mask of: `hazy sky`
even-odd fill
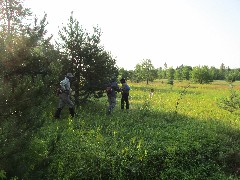
[[[219,68],[222,63],[231,68],[240,68],[240,0],[25,0],[25,7],[30,7],[33,13],[42,17],[45,11],[48,16],[48,23],[47,30],[57,38],[58,30],[66,24],[73,10],[73,15],[84,28],[91,32],[93,27],[98,25],[102,31],[101,43],[117,60],[117,65],[129,70],[134,69],[135,65],[145,59],[150,59],[155,68],[164,67],[165,61],[168,66],[176,67],[181,65],[200,66],[204,65],[213,66]]]

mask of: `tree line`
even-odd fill
[[[126,70],[123,68],[119,68],[119,72],[120,76],[128,77],[127,78],[127,79],[133,82],[138,82],[145,81],[148,85],[149,81],[153,81],[157,79],[168,79],[169,84],[170,83],[174,80],[180,81],[185,80],[189,80],[193,82],[194,83],[201,83],[199,84],[209,83],[213,81],[214,80],[224,80],[230,83],[234,82],[235,81],[240,80],[240,68],[232,69],[228,67],[227,67],[222,63],[220,67],[220,68],[213,67],[209,67],[205,65],[203,66],[196,66],[194,67],[186,65],[181,65],[176,68],[170,67],[168,67],[166,63],[164,63],[164,67],[154,68],[154,67],[150,59],[143,59],[140,63],[135,66],[134,70]]]

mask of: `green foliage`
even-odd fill
[[[118,80],[119,80],[123,78],[126,78],[124,79],[129,80],[131,78],[130,75],[130,71],[125,70],[124,68],[120,68],[119,70],[119,74],[118,77],[119,75]]]
[[[92,35],[82,28],[77,20],[73,18],[73,15],[71,15],[68,23],[59,33],[61,39],[60,48],[63,52],[62,62],[64,65],[62,71],[64,75],[68,72],[72,72],[75,76],[75,81],[73,85],[75,92],[75,102],[76,106],[80,106],[80,101],[84,101],[92,96],[96,97],[104,91],[106,83],[108,83],[108,80],[115,74],[117,77],[118,72],[115,66],[116,60],[112,58],[111,54],[105,50],[103,46],[100,45],[101,32],[98,27],[94,27],[93,30],[94,31]]]
[[[174,79],[181,81],[184,80],[189,80],[190,78],[190,73],[192,69],[192,67],[190,66],[186,66],[182,65],[178,67],[175,69],[174,75]]]
[[[221,98],[218,103],[218,105],[219,107],[232,113],[234,112],[240,114],[240,94],[237,93],[236,90],[233,89],[233,85],[231,83],[230,85],[230,96],[225,98]]]
[[[183,80],[183,73],[181,68],[176,68],[174,75],[174,79],[181,81]]]
[[[1,180],[6,179],[6,172],[4,170],[0,170],[0,178]]]
[[[186,80],[190,80],[190,78],[193,82],[202,84],[211,82],[214,80],[224,80],[224,79],[228,82],[233,82],[237,80],[240,80],[240,70],[239,68],[235,69],[227,69],[224,67],[220,67],[225,69],[218,69],[214,67],[208,68],[207,66],[199,67],[194,67],[181,65],[175,69],[171,67],[167,69],[162,69],[164,68],[160,67],[156,69],[153,68],[149,73],[149,80],[152,81],[158,79],[168,79],[168,80],[172,79],[181,81]],[[121,70],[121,74],[123,74],[128,77],[131,81],[136,82],[140,82],[145,81],[144,73],[143,68],[141,64],[137,64],[135,67],[134,71],[132,70],[128,71],[123,69]]]
[[[158,71],[162,78],[167,76],[169,80],[173,80],[174,76],[183,82],[174,82],[174,89],[169,90],[168,84],[155,81],[156,71],[149,60],[145,60],[132,71],[119,70],[122,76],[128,76],[137,82],[144,81],[153,81],[146,87],[144,83],[131,84],[130,111],[123,111],[117,106],[111,116],[105,116],[106,96],[96,99],[91,96],[100,97],[105,84],[113,75],[118,76],[118,71],[115,65],[115,60],[100,44],[101,30],[97,27],[93,29],[93,34],[86,32],[75,19],[71,16],[67,25],[60,33],[61,42],[57,50],[50,42],[51,38],[46,37],[46,15],[39,22],[37,18],[26,30],[19,20],[24,17],[14,13],[23,13],[20,1],[8,0],[0,3],[19,2],[12,17],[8,17],[0,20],[5,23],[1,25],[0,40],[0,81],[2,85],[0,91],[0,179],[221,179],[239,179],[240,121],[238,114],[229,112],[236,112],[239,107],[239,96],[236,91],[231,91],[230,97],[221,101],[226,112],[217,107],[217,100],[227,95],[226,86],[223,82],[214,84],[202,84],[211,82],[216,73],[214,69],[210,70],[206,66],[192,69],[181,65],[176,71],[172,68],[167,69],[167,63],[164,64],[165,68]],[[63,109],[63,119],[54,121],[52,112],[55,108],[56,103],[53,94],[54,85],[58,83],[62,75],[71,72],[75,74],[76,80],[73,84],[76,91],[75,99],[78,105],[78,100],[87,98],[91,101],[77,108],[78,116],[71,119]],[[201,84],[188,86],[189,82],[182,81],[188,78],[190,70],[193,80]],[[19,26],[9,27],[6,34],[6,22],[11,22],[16,19]],[[222,65],[219,74],[224,76],[229,72],[234,72]],[[149,89],[154,89],[154,96],[148,101]]]
[[[173,82],[175,70],[171,67],[169,69],[168,67],[166,74],[167,72],[166,76],[168,80],[169,84],[173,85]]]
[[[134,82],[140,82],[144,81],[144,78],[142,74],[142,66],[139,64],[138,63],[135,67],[134,71],[133,78],[132,78]]]
[[[210,73],[209,68],[206,66],[202,66],[204,67],[193,67],[192,71],[191,72],[191,80],[194,82],[202,84],[211,82],[213,79],[213,78]]]
[[[182,71],[183,79],[186,80],[190,80],[190,72],[192,71],[192,67],[190,66],[184,66],[182,67]]]
[[[64,119],[54,121],[49,113],[39,112],[42,124],[29,140],[27,148],[22,150],[22,155],[18,154],[15,161],[17,165],[11,167],[17,172],[19,177],[26,179],[137,179],[223,179],[238,179],[237,168],[240,164],[234,157],[238,157],[240,139],[239,132],[239,118],[233,114],[228,114],[217,107],[214,101],[225,93],[223,88],[219,91],[214,85],[197,86],[195,85],[187,86],[186,82],[176,83],[174,90],[169,91],[167,84],[160,84],[160,82],[153,82],[150,87],[144,87],[144,83],[131,84],[132,89],[130,102],[131,108],[127,113],[116,108],[112,116],[105,116],[106,97],[102,98],[95,102],[90,102],[77,109],[80,115],[72,119],[67,117],[63,114]],[[155,89],[153,99],[146,100],[150,88]],[[178,104],[177,115],[175,111],[176,100],[182,102]],[[15,144],[8,149],[14,148]],[[181,87],[185,87],[184,92]],[[38,110],[33,108],[33,112]]]
[[[232,71],[227,72],[225,76],[226,81],[230,83],[232,83],[236,81],[239,77],[240,75],[239,71],[235,70],[230,70]]]
[[[190,84],[189,84],[185,87],[184,88],[181,92],[179,97],[176,102],[175,111],[177,114],[177,111],[180,101],[183,97],[185,94],[186,96],[187,90],[190,86]]]
[[[146,80],[147,85],[150,82],[148,81],[152,81],[157,78],[157,73],[154,69],[154,65],[153,67],[152,63],[150,59],[143,59],[141,63],[136,65],[134,72],[135,76],[134,78],[135,82],[139,82],[145,80]]]
[[[0,23],[1,23],[0,28],[1,31],[6,32],[8,36],[10,36],[14,34],[21,34],[23,29],[24,30],[27,26],[23,23],[23,19],[25,19],[29,16],[31,16],[31,12],[29,8],[25,8],[23,5],[23,0],[0,0],[1,16]]]
[[[171,85],[175,84],[174,83],[174,80],[172,79],[168,79],[168,82],[167,83]]]
[[[146,116],[150,114],[151,112],[151,105],[149,100],[145,100],[141,108],[140,107],[140,111],[139,114],[140,112],[142,116]]]
[[[21,35],[15,34],[11,37],[5,38],[6,37],[4,33],[1,34],[1,44],[4,44],[4,48],[1,48],[1,60],[2,70],[0,76],[1,84],[3,85],[0,90],[0,110],[1,126],[0,147],[1,145],[0,154],[0,167],[4,169],[7,173],[8,177],[18,176],[28,172],[34,160],[28,156],[28,147],[32,137],[37,129],[42,125],[45,119],[41,116],[45,114],[46,108],[46,104],[51,104],[52,100],[48,102],[51,98],[52,94],[51,90],[53,83],[58,76],[55,75],[59,73],[57,66],[60,66],[56,60],[58,57],[58,53],[50,43],[50,39],[45,37],[46,33],[45,29],[46,23],[46,15],[39,23],[36,18],[34,24],[29,27],[28,31],[22,31]]]
[[[158,80],[159,79],[165,79],[166,77],[166,71],[162,69],[164,68],[160,67],[157,69]]]
[[[32,29],[27,32],[28,36],[22,36],[14,37],[11,42],[7,41],[2,42],[6,47],[3,51],[3,57],[1,60],[3,66],[3,70],[1,73],[2,81],[4,81],[4,85],[2,89],[2,96],[0,105],[4,107],[4,104],[12,108],[1,109],[3,114],[10,114],[13,112],[18,115],[20,114],[29,107],[31,107],[36,102],[31,100],[31,103],[25,104],[33,97],[38,97],[37,93],[47,93],[52,84],[55,79],[54,75],[59,72],[55,68],[58,64],[54,62],[57,57],[57,53],[49,43],[49,39],[45,40],[44,37],[46,32],[44,31],[45,25],[45,17],[40,23],[40,25],[35,25]],[[12,46],[12,48],[8,48],[9,42]],[[22,106],[19,106],[19,102],[23,104],[26,103]]]

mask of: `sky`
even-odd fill
[[[146,59],[150,59],[155,68],[164,67],[165,62],[168,67],[175,68],[180,65],[199,66],[213,66],[219,69],[222,62],[226,67],[235,68],[240,68],[240,0],[24,0],[24,7],[31,8],[32,12],[39,17],[43,17],[44,11],[47,15],[48,24],[47,29],[49,33],[53,35],[54,39],[58,39],[58,31],[67,24],[69,18],[73,11],[73,16],[88,32],[92,32],[93,27],[97,26],[102,30],[101,44],[116,60],[117,67],[122,67],[127,70],[133,70],[136,65]]]

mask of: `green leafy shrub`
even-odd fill
[[[240,112],[240,94],[239,94],[234,90],[232,85],[230,85],[230,96],[226,98],[221,98],[218,103],[218,105],[219,107],[232,113],[234,112],[239,114]]]

